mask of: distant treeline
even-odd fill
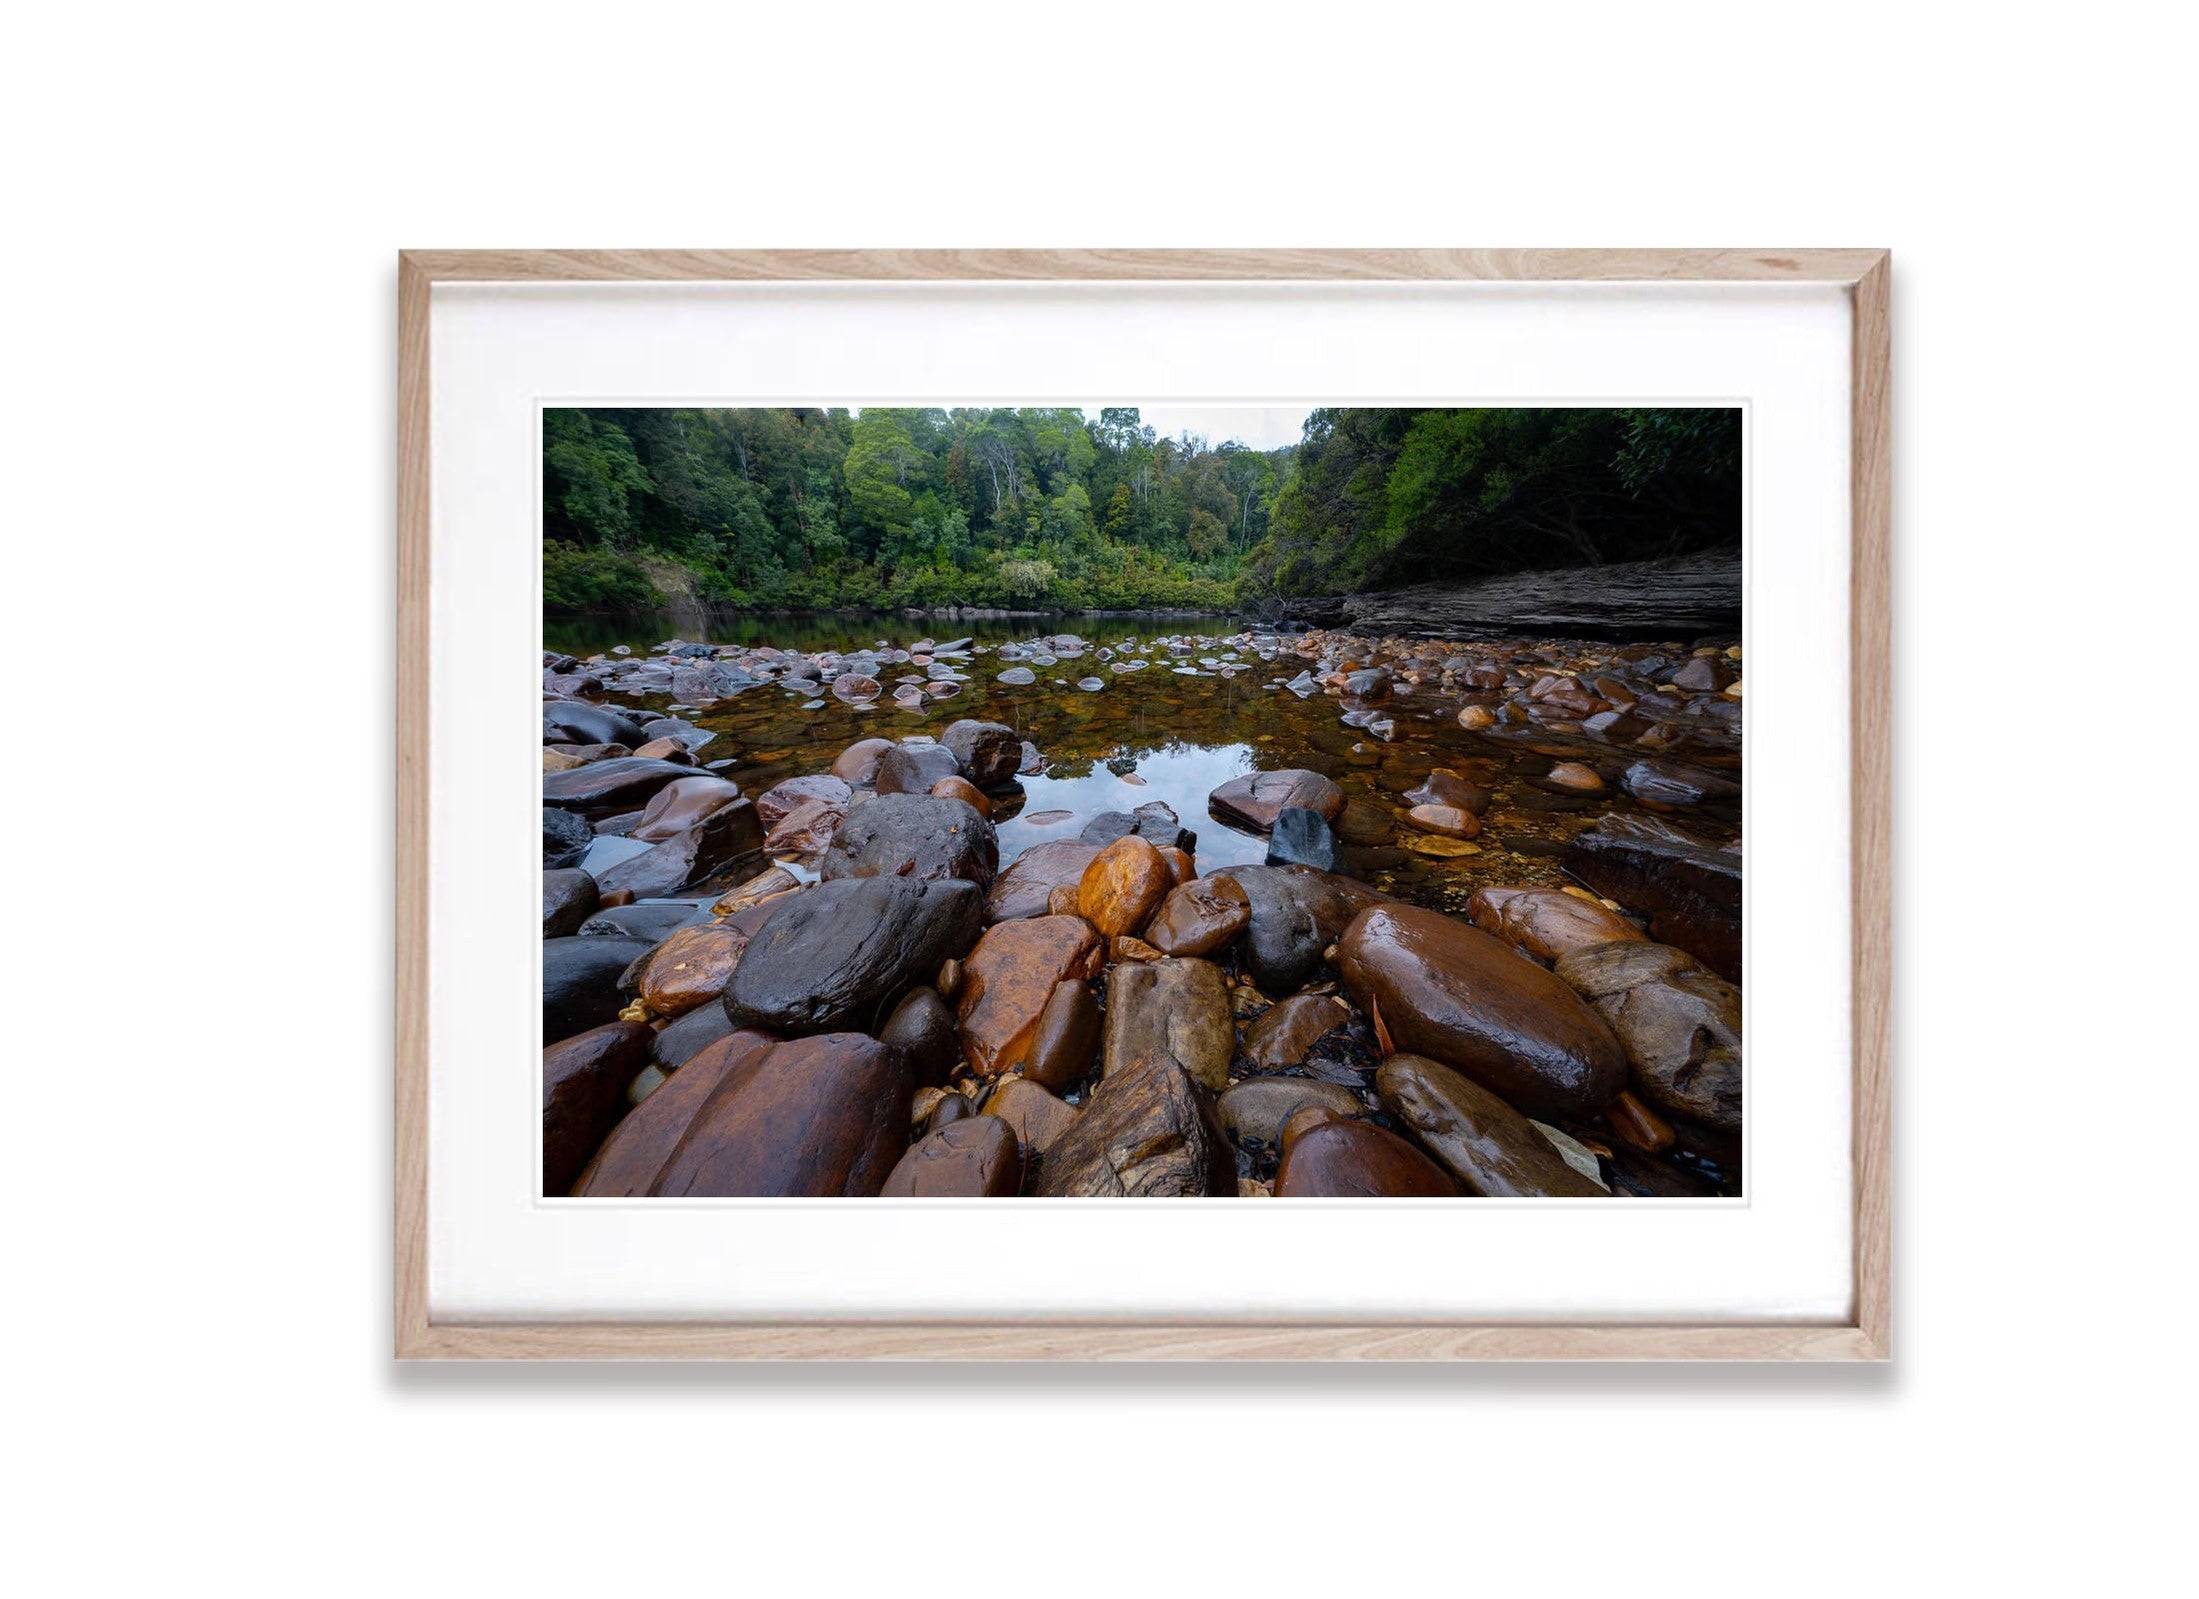
[[[1108,408],[1091,421],[1078,409],[755,409],[555,409],[545,415],[545,603],[556,612],[651,609],[677,593],[735,606],[819,609],[963,605],[1097,609],[1173,607],[1226,610],[1274,596],[1345,593],[1428,579],[1597,563],[1739,543],[1739,411],[1328,408],[1311,413],[1300,444],[1266,452],[1194,436],[1158,437],[1133,408]]]

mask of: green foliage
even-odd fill
[[[649,571],[726,605],[804,609],[979,606],[1118,609],[1173,607],[1219,610],[1274,594],[1329,593],[1438,576],[1635,557],[1737,536],[1739,412],[1690,410],[1333,409],[1313,412],[1299,445],[1269,452],[1191,437],[1161,438],[1128,406],[1088,419],[1077,409],[596,409],[545,413],[544,468],[545,601],[558,610],[650,608],[659,599]]]

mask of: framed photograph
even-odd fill
[[[1883,1359],[1888,1355],[1889,270],[1883,250],[1689,250],[407,252],[400,257],[400,589],[396,1348],[402,1358]]]

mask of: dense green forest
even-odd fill
[[[1358,591],[1429,579],[1590,564],[1738,544],[1740,497],[1738,410],[1337,408],[1313,411],[1298,445],[1261,453],[1235,441],[1158,437],[1134,409],[942,409],[552,409],[544,419],[545,602],[553,611],[647,610],[683,593],[732,606],[809,609],[966,605],[1084,610],[1173,606],[1226,611],[1271,597]]]

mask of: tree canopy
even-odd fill
[[[1678,553],[1739,541],[1739,412],[1726,410],[1332,408],[1311,413],[1300,444],[1266,452],[1189,434],[1163,438],[1130,407],[1109,407],[1092,420],[1080,409],[562,409],[546,412],[543,443],[546,603],[556,610],[641,608],[669,585],[727,605],[803,609],[1008,605],[1076,610],[1174,606],[1219,610],[1271,595],[1330,594],[1414,581]]]

